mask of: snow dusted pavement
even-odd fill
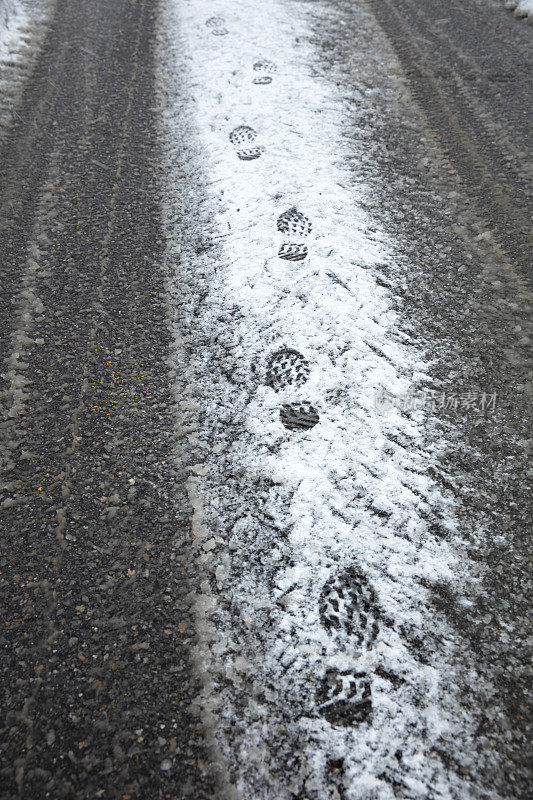
[[[0,53],[0,360],[0,595],[3,603],[0,636],[0,800],[212,800],[526,800],[532,790],[527,748],[531,735],[531,464],[531,292],[528,283],[528,172],[530,27],[514,19],[499,0],[264,0],[54,0],[0,0],[0,15],[9,10],[9,44]]]
[[[46,22],[53,10],[54,0],[0,0],[0,137],[5,127],[12,121],[12,116],[21,93],[24,80],[30,74],[46,30]]]
[[[505,8],[511,10],[516,17],[527,20],[531,25],[533,22],[533,0],[505,0]]]
[[[432,386],[422,351],[401,329],[381,272],[393,270],[396,245],[366,210],[371,187],[353,177],[347,158],[364,161],[365,131],[351,128],[348,146],[344,127],[350,111],[340,92],[320,77],[319,56],[313,49],[310,16],[302,2],[195,2],[168,3],[160,23],[160,79],[168,281],[175,345],[170,364],[175,375],[179,430],[189,438],[189,492],[199,588],[190,596],[198,633],[195,663],[203,685],[196,704],[208,730],[223,797],[340,800],[505,797],[483,781],[487,763],[499,759],[490,746],[477,747],[480,715],[460,701],[460,683],[478,684],[488,699],[498,690],[461,657],[461,641],[433,603],[428,587],[441,582],[467,606],[478,591],[479,567],[469,560],[452,495],[432,480],[439,454],[447,446],[407,398]],[[359,94],[360,115],[375,111],[371,91]],[[319,4],[313,19],[326,24],[327,13]],[[408,400],[400,405],[387,402],[388,394]]]

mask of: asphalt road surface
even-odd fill
[[[181,561],[179,543],[188,536],[186,506],[172,457],[174,424],[165,365],[169,340],[161,298],[162,278],[156,267],[162,244],[153,166],[155,143],[153,114],[154,74],[152,46],[155,9],[152,4],[107,1],[100,3],[58,3],[43,50],[18,109],[20,120],[7,139],[2,152],[2,345],[4,354],[16,351],[7,383],[7,414],[2,425],[2,447],[5,459],[2,535],[2,562],[4,611],[2,681],[7,689],[2,744],[2,797],[173,797],[189,783],[203,785],[197,762],[202,758],[201,732],[188,710],[193,689],[186,655],[190,629],[187,605],[187,565]],[[22,387],[24,415],[9,415],[18,387]],[[180,767],[168,777],[164,762],[178,750]]]
[[[192,377],[209,388],[209,375],[223,371],[238,409],[242,374],[218,366],[229,346],[223,335],[233,319],[221,317],[221,341],[204,326],[204,259],[219,258],[207,233],[211,218],[203,203],[210,190],[208,140],[176,140],[176,160],[184,182],[175,181],[160,118],[171,93],[160,63],[162,49],[173,37],[164,3],[141,0],[57,0],[40,52],[0,144],[0,336],[2,360],[0,575],[3,608],[0,659],[3,716],[0,738],[0,798],[5,799],[210,798],[333,800],[408,798],[528,798],[531,788],[527,754],[531,718],[530,647],[531,518],[527,444],[530,434],[530,179],[528,167],[530,104],[531,28],[494,3],[399,0],[292,2],[286,13],[307,25],[305,39],[316,55],[311,74],[344,102],[345,175],[369,187],[364,210],[394,243],[394,269],[376,266],[377,283],[387,292],[405,338],[425,355],[429,388],[446,397],[469,392],[498,396],[494,406],[476,415],[448,406],[433,414],[427,447],[440,436],[448,443],[431,467],[431,480],[453,503],[459,524],[458,551],[470,565],[475,591],[465,603],[442,578],[423,578],[426,605],[451,633],[401,629],[401,635],[417,663],[438,669],[441,649],[455,666],[456,716],[470,718],[464,759],[445,736],[422,756],[438,761],[450,784],[435,784],[397,747],[393,766],[383,757],[370,782],[357,783],[344,738],[322,760],[303,746],[285,717],[262,729],[271,749],[245,749],[247,717],[244,682],[213,667],[209,685],[226,700],[234,721],[219,706],[198,703],[209,644],[195,598],[199,583],[210,585],[219,625],[231,640],[239,585],[227,592],[209,576],[208,552],[194,550],[194,497],[187,479],[201,447],[175,412],[197,414],[181,397]],[[292,501],[276,480],[258,485],[222,460],[209,491],[218,498],[205,518],[225,531],[240,500],[272,527]],[[193,68],[172,76],[183,119],[204,101]],[[172,225],[191,243],[181,262],[193,273],[168,285]],[[379,699],[410,681],[379,668],[372,690],[378,719]],[[322,731],[352,729],[355,719],[322,711],[326,728],[307,728],[319,754]],[[431,535],[453,549],[455,535],[431,506],[425,517]],[[206,431],[207,448],[216,448],[215,424],[203,405],[194,424]],[[231,20],[204,29],[217,48],[231,39]],[[242,416],[229,410],[225,447],[238,440]],[[168,196],[172,182],[182,199],[181,215],[169,221]],[[184,3],[184,38],[194,29],[194,4]],[[261,552],[240,563],[252,573],[268,556]],[[368,617],[375,597],[364,588],[359,598]],[[273,686],[257,702],[280,707]],[[292,216],[285,227],[305,229],[305,218]],[[392,511],[376,509],[373,516],[386,525]],[[362,648],[381,641],[372,627]],[[318,764],[316,781],[299,763]],[[383,610],[379,630],[394,629]],[[237,15],[222,2],[211,12]],[[361,715],[370,702],[364,687]],[[299,31],[290,29],[296,52]],[[181,335],[184,356],[175,355]],[[287,694],[288,710],[299,705]]]

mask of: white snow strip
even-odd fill
[[[171,361],[182,433],[188,435],[192,459],[189,483],[198,571],[198,589],[192,598],[199,639],[196,662],[204,686],[197,706],[212,734],[213,758],[219,761],[221,797],[287,800],[297,797],[343,800],[480,797],[464,773],[472,770],[474,732],[456,691],[457,642],[425,588],[434,582],[450,583],[459,597],[464,594],[466,562],[451,501],[437,489],[430,475],[437,456],[420,412],[381,411],[374,400],[381,387],[399,395],[425,383],[424,359],[399,330],[389,294],[376,280],[380,265],[392,263],[394,248],[364,211],[367,188],[355,182],[348,166],[364,143],[364,132],[347,140],[344,128],[349,113],[339,95],[319,77],[305,5],[296,2],[176,0],[165,5],[160,24],[160,90],[169,281],[176,350]],[[305,404],[320,420],[308,430],[286,429],[279,414],[284,405]],[[281,258],[289,249],[302,260]],[[198,197],[204,180],[209,193]],[[294,383],[283,386],[289,371]]]
[[[16,0],[0,0],[0,56],[3,56],[7,47],[8,39],[14,36],[14,27],[17,27],[17,23],[24,14],[24,9],[21,3]]]
[[[21,60],[21,53],[22,37],[30,22],[30,14],[26,4],[17,0],[0,0],[0,87],[7,79],[9,66],[14,67],[16,63]]]

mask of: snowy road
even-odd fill
[[[528,796],[529,647],[530,505],[527,480],[530,342],[525,81],[515,64],[527,62],[531,28],[490,0],[434,7],[412,0],[357,3],[199,0],[69,3],[59,0],[32,76],[21,80],[15,63],[5,69],[5,85],[25,87],[10,127],[4,122],[2,193],[3,468],[2,589],[7,604],[2,669],[8,713],[1,740],[5,797],[216,797],[240,800],[389,800],[396,798],[498,800]]]

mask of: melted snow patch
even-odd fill
[[[347,108],[328,84],[317,78],[308,24],[300,3],[244,0],[238,4],[197,0],[166,4],[160,26],[160,98],[165,167],[168,284],[175,342],[173,359],[180,429],[187,435],[193,459],[188,483],[199,586],[192,599],[199,638],[195,661],[204,686],[197,704],[212,735],[213,752],[222,776],[220,797],[325,800],[407,797],[472,798],[479,796],[462,774],[472,766],[467,743],[476,735],[456,693],[456,643],[445,621],[432,606],[428,588],[437,581],[462,594],[460,538],[452,504],[430,478],[436,457],[420,412],[380,411],[374,400],[382,387],[399,396],[425,381],[424,359],[399,330],[388,292],[375,278],[381,264],[392,265],[394,247],[365,212],[366,187],[355,183],[347,164],[365,144],[363,132],[343,138]],[[294,418],[314,423],[287,425],[287,407]]]

